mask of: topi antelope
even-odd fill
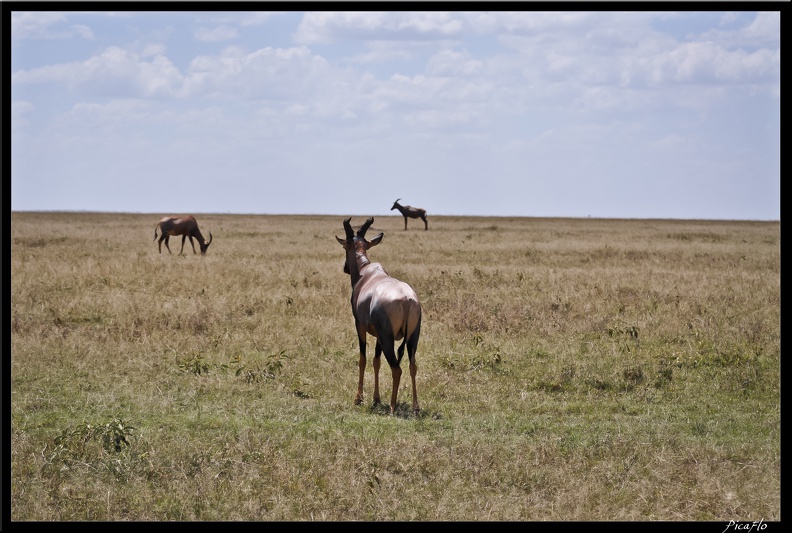
[[[427,219],[426,210],[421,208],[416,208],[409,206],[403,206],[397,202],[401,199],[397,199],[392,206],[391,210],[398,209],[404,217],[405,230],[407,230],[407,219],[410,218],[418,219],[419,218],[423,220],[425,225],[425,230],[428,230],[428,223]]]
[[[197,239],[203,257],[212,241],[212,235],[209,231],[210,239],[206,241],[200,231],[196,220],[192,215],[177,217],[165,217],[160,220],[155,228],[154,240],[157,240],[157,228],[161,233],[158,244],[160,254],[163,240],[170,254],[169,239],[172,236],[182,235],[182,244],[179,256],[183,254],[183,250],[186,238],[189,237],[194,253],[196,253],[194,245],[193,238]]]
[[[381,233],[369,241],[365,239],[365,234],[373,222],[373,218],[368,218],[355,235],[348,217],[343,223],[346,239],[336,238],[346,251],[344,272],[350,274],[352,289],[351,304],[359,342],[359,382],[354,404],[360,404],[363,399],[363,386],[366,361],[366,334],[376,337],[375,352],[373,361],[374,377],[374,404],[380,403],[379,381],[380,357],[383,352],[391,369],[393,384],[390,403],[390,414],[395,412],[398,389],[402,372],[400,365],[406,344],[412,387],[412,408],[415,413],[420,411],[417,397],[416,380],[417,365],[415,355],[420,334],[422,311],[421,305],[415,292],[409,285],[390,276],[380,263],[371,263],[367,255],[368,249],[379,244],[385,235]],[[394,342],[404,339],[398,349],[398,358],[394,350]]]

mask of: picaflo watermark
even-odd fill
[[[757,533],[758,532],[765,530],[767,526],[767,524],[763,522],[763,519],[759,519],[761,520],[750,522],[742,522],[730,520],[722,533],[726,533],[730,530],[737,531],[744,533],[752,533],[755,529]]]

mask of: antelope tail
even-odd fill
[[[403,336],[402,342],[398,348],[397,352],[398,354],[398,358],[399,364],[403,357],[405,347],[408,337],[408,327],[409,313],[406,313],[404,321],[401,328],[401,332]]]
[[[155,225],[154,236],[154,240],[158,239],[157,238],[157,230],[159,226],[159,224],[158,223],[156,227]]]

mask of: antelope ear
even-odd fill
[[[381,233],[369,241],[367,248],[370,248],[379,244],[382,240],[384,236],[384,233]]]
[[[346,244],[346,240],[344,240],[340,238],[337,236],[335,236],[335,237],[339,243],[343,246],[347,245]]]

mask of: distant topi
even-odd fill
[[[210,239],[206,241],[200,231],[196,220],[193,216],[187,215],[178,217],[172,216],[162,218],[155,227],[154,240],[157,240],[157,228],[162,232],[158,242],[159,252],[161,255],[161,247],[163,240],[169,253],[171,253],[169,246],[169,237],[182,235],[182,245],[179,255],[183,255],[183,250],[186,238],[189,237],[194,253],[197,253],[194,245],[193,238],[197,239],[203,257],[212,241],[212,235],[209,231]]]
[[[399,197],[394,203],[391,210],[398,209],[404,217],[405,230],[407,230],[407,219],[410,218],[418,219],[419,218],[423,220],[425,225],[425,231],[428,230],[428,224],[426,210],[421,208],[416,208],[409,206],[403,206],[398,203],[400,199]]]

